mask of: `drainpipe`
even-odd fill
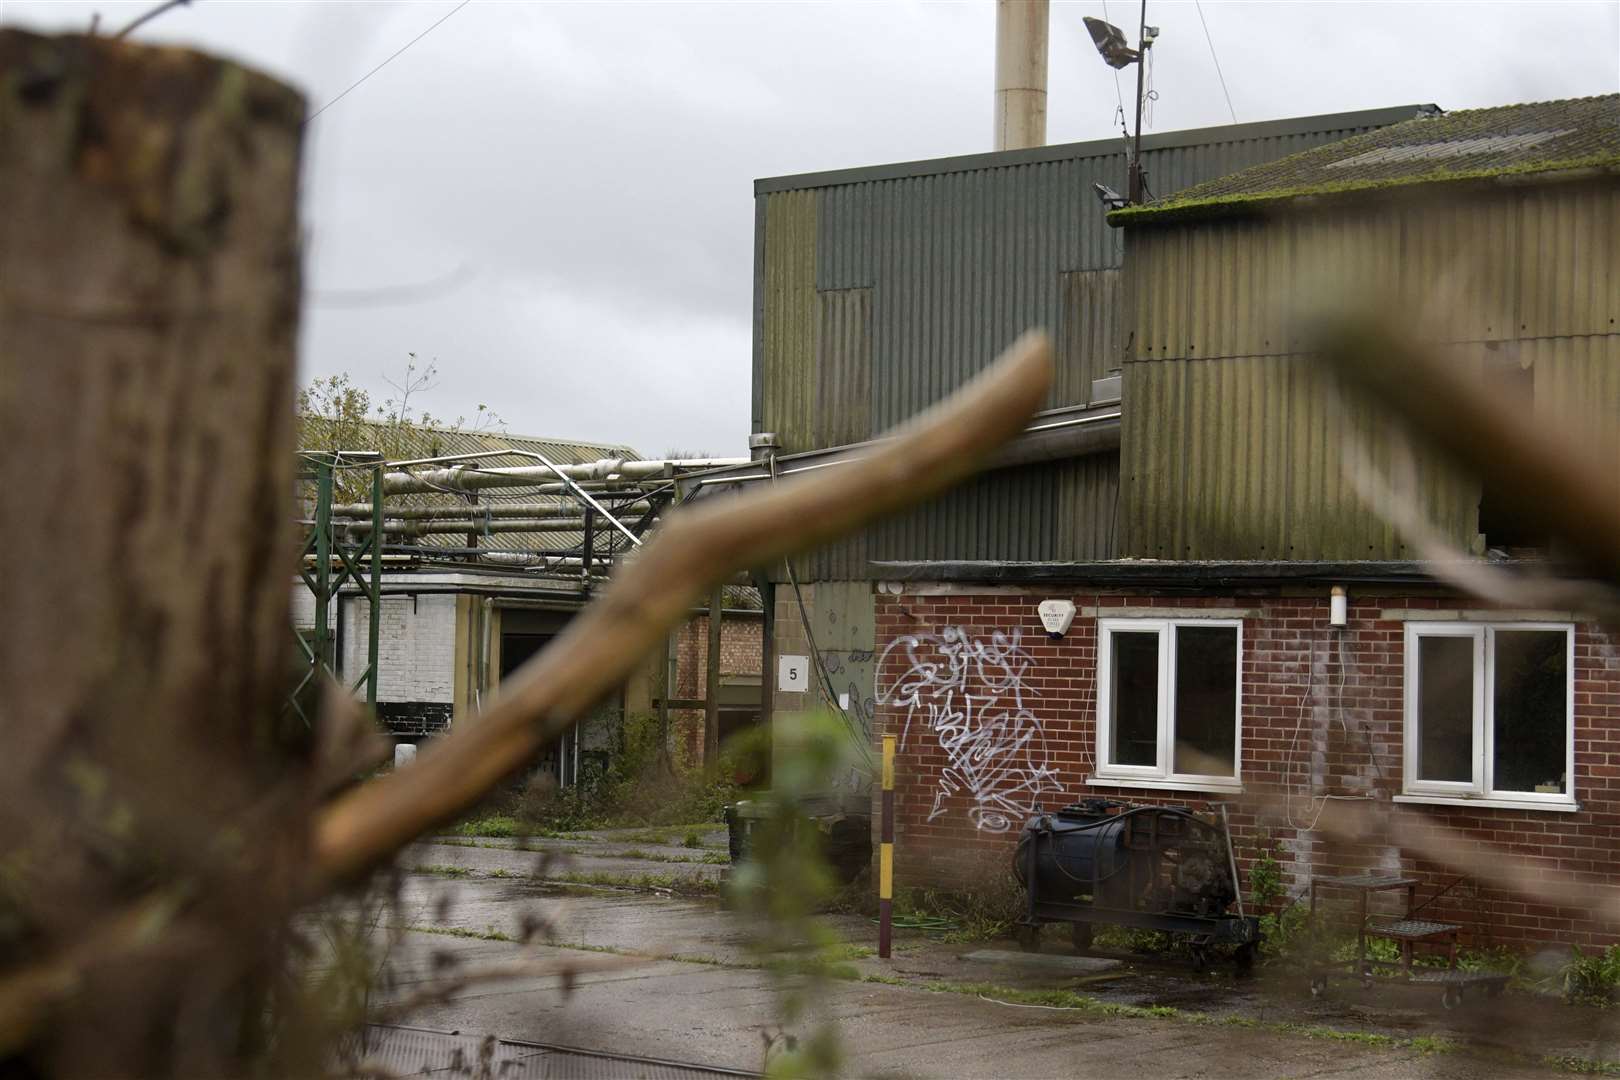
[[[1006,150],[1043,146],[1046,140],[1047,77],[1049,0],[996,0],[996,57],[994,115],[994,150]]]

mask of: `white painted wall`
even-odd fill
[[[456,596],[450,595],[384,596],[381,600],[379,646],[378,702],[409,702],[454,703],[456,612]],[[339,661],[344,677],[352,682],[365,667],[370,610],[361,597],[345,597],[343,654]]]
[[[291,615],[293,627],[300,630],[313,629],[315,622],[315,600],[313,595],[301,581],[292,586]],[[328,629],[336,629],[336,606],[332,605],[328,611]]]

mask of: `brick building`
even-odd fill
[[[1535,417],[1595,432],[1605,454],[1620,446],[1620,184],[1620,97],[1444,114],[1432,106],[1164,135],[1146,143],[1150,187],[1165,198],[1110,215],[1089,202],[1089,180],[1111,181],[1113,145],[1056,147],[760,182],[755,425],[779,475],[857,455],[860,442],[957,385],[1029,324],[1053,329],[1060,368],[1052,406],[981,477],[932,504],[798,562],[796,590],[775,585],[766,669],[786,655],[817,655],[809,687],[771,697],[777,716],[835,699],[871,733],[901,736],[897,882],[945,885],[1004,870],[1018,830],[1033,810],[1101,797],[1230,810],[1241,864],[1276,856],[1293,894],[1322,871],[1385,870],[1419,877],[1432,914],[1465,924],[1475,942],[1611,942],[1620,931],[1591,914],[1613,895],[1620,827],[1619,650],[1582,612],[1497,610],[1438,584],[1407,539],[1357,494],[1383,483],[1417,508],[1452,551],[1508,566],[1543,554],[1534,522],[1512,521],[1476,480],[1418,452],[1406,467],[1378,416],[1330,392],[1289,320],[1306,290],[1373,293],[1436,349],[1520,399]],[[1564,902],[1549,905],[1483,871],[1507,863],[1561,889]],[[1062,639],[1048,639],[1035,608],[1050,598],[1073,602],[1076,618]]]

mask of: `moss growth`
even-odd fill
[[[1575,158],[1532,162],[1512,166],[1470,170],[1438,170],[1410,176],[1376,179],[1354,179],[1278,188],[1266,191],[1200,196],[1194,194],[1170,198],[1148,205],[1123,208],[1109,212],[1105,218],[1112,227],[1168,224],[1195,218],[1257,215],[1279,203],[1301,198],[1337,198],[1446,183],[1484,183],[1518,176],[1586,169],[1620,170],[1620,157],[1610,152]]]

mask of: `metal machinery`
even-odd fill
[[[1238,946],[1234,958],[1241,969],[1249,967],[1260,939],[1258,919],[1244,914],[1228,831],[1181,808],[1130,804],[1106,800],[1090,800],[1052,813],[1039,813],[1025,825],[1013,861],[1013,871],[1027,891],[1028,907],[1025,919],[1016,927],[1020,947],[1032,951],[1039,948],[1041,926],[1047,923],[1071,923],[1074,947],[1081,952],[1090,948],[1093,924],[1102,923],[1190,935],[1195,959],[1200,967],[1209,960],[1209,947],[1220,943]]]

